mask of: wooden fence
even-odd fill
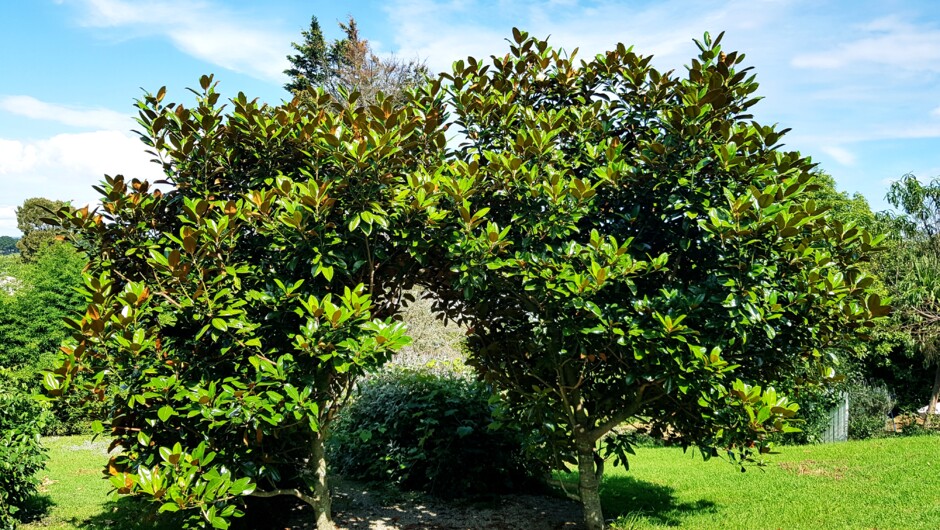
[[[840,403],[829,411],[829,424],[827,429],[821,434],[821,443],[827,443],[845,441],[848,439],[848,410],[849,408],[848,393],[842,393]]]

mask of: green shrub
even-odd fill
[[[894,407],[895,401],[886,387],[879,385],[870,385],[863,382],[853,384],[848,386],[849,400],[849,415],[848,434],[850,439],[865,439],[884,435],[887,415]]]
[[[16,517],[26,502],[36,491],[38,484],[36,473],[43,469],[46,457],[45,450],[41,447],[39,438],[43,417],[42,410],[34,397],[3,380],[0,373],[0,529],[15,528],[17,521]]]
[[[454,375],[433,374],[426,371],[398,369],[377,376],[364,383],[357,399],[343,410],[333,431],[329,449],[334,470],[349,478],[397,483],[401,487],[418,490],[446,497],[505,492],[530,487],[546,470],[525,456],[525,436],[519,430],[505,426],[499,427],[493,422],[494,405],[490,390],[486,385]]]

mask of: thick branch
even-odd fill
[[[644,402],[643,397],[645,390],[650,386],[650,382],[641,386],[636,394],[636,398],[632,404],[614,413],[608,420],[594,428],[588,435],[593,444],[618,425],[634,416]],[[655,398],[648,401],[656,400]]]
[[[295,489],[277,489],[269,491],[260,491],[256,490],[249,496],[256,497],[266,498],[284,495],[294,496],[312,506],[315,506],[316,499],[313,497],[304,493],[298,489],[294,488]]]

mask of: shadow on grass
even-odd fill
[[[600,491],[605,517],[634,519],[638,517],[643,518],[658,526],[680,526],[683,519],[696,513],[705,512],[713,513],[718,510],[714,502],[706,500],[699,500],[692,502],[677,502],[672,488],[665,486],[635,479],[628,476],[605,477]]]
[[[54,504],[50,496],[46,494],[34,494],[22,507],[22,511],[17,514],[21,522],[27,523],[39,520],[46,516]]]
[[[645,520],[655,526],[679,527],[685,518],[696,513],[717,511],[712,501],[678,502],[672,488],[623,476],[606,477],[600,490],[606,518],[626,520]],[[423,502],[408,502],[404,497],[388,504],[388,499],[363,499],[364,490],[358,496],[350,499],[350,493],[341,493],[334,498],[339,523],[351,526],[370,527],[379,522],[395,527],[400,519],[406,519],[416,527],[436,527],[451,524],[448,515],[466,512],[460,520],[487,519],[486,514],[492,511],[493,523],[499,522],[500,502],[483,503],[449,502],[454,513],[448,514],[425,506]],[[184,519],[179,513],[156,513],[159,505],[139,498],[128,497],[106,503],[99,514],[83,519],[75,518],[67,522],[78,528],[94,530],[116,529],[141,530],[174,530],[183,527]],[[292,498],[249,499],[245,517],[232,520],[232,530],[264,528],[289,528],[293,530],[311,530],[315,527],[313,514],[309,507]],[[558,513],[547,513],[528,520],[528,528],[580,528],[580,508],[568,500],[556,498],[550,504]],[[41,515],[53,504],[48,497],[37,497],[29,512]],[[500,528],[517,528],[500,521]],[[577,474],[572,474],[567,478],[577,480]],[[535,516],[531,506],[525,510]],[[379,492],[372,491],[368,494],[382,496]]]
[[[159,505],[143,498],[125,497],[115,501],[107,502],[99,513],[85,519],[73,518],[67,522],[77,528],[93,530],[177,530],[184,527],[186,520],[186,515],[195,516],[195,512],[191,510],[185,513],[157,513]],[[308,528],[313,529],[314,525],[307,526],[297,521],[306,519],[313,522],[312,514],[306,506],[292,498],[274,499],[248,499],[248,508],[246,517],[229,519],[233,530],[252,530],[266,528],[290,528],[295,529]],[[201,520],[196,522],[197,528],[202,522]]]
[[[184,520],[179,514],[171,513],[158,514],[156,511],[159,505],[140,498],[127,497],[114,501],[107,502],[99,513],[84,519],[74,518],[68,521],[72,525],[78,528],[93,530],[115,529],[142,530],[177,530],[183,526]]]

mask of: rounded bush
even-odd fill
[[[515,491],[533,486],[544,473],[545,469],[525,455],[525,437],[521,431],[494,423],[493,416],[496,405],[489,388],[482,383],[465,379],[458,375],[441,375],[418,370],[397,369],[377,376],[362,384],[357,399],[342,410],[332,433],[329,448],[333,469],[348,478],[396,483],[402,487],[446,497],[465,496]]]

